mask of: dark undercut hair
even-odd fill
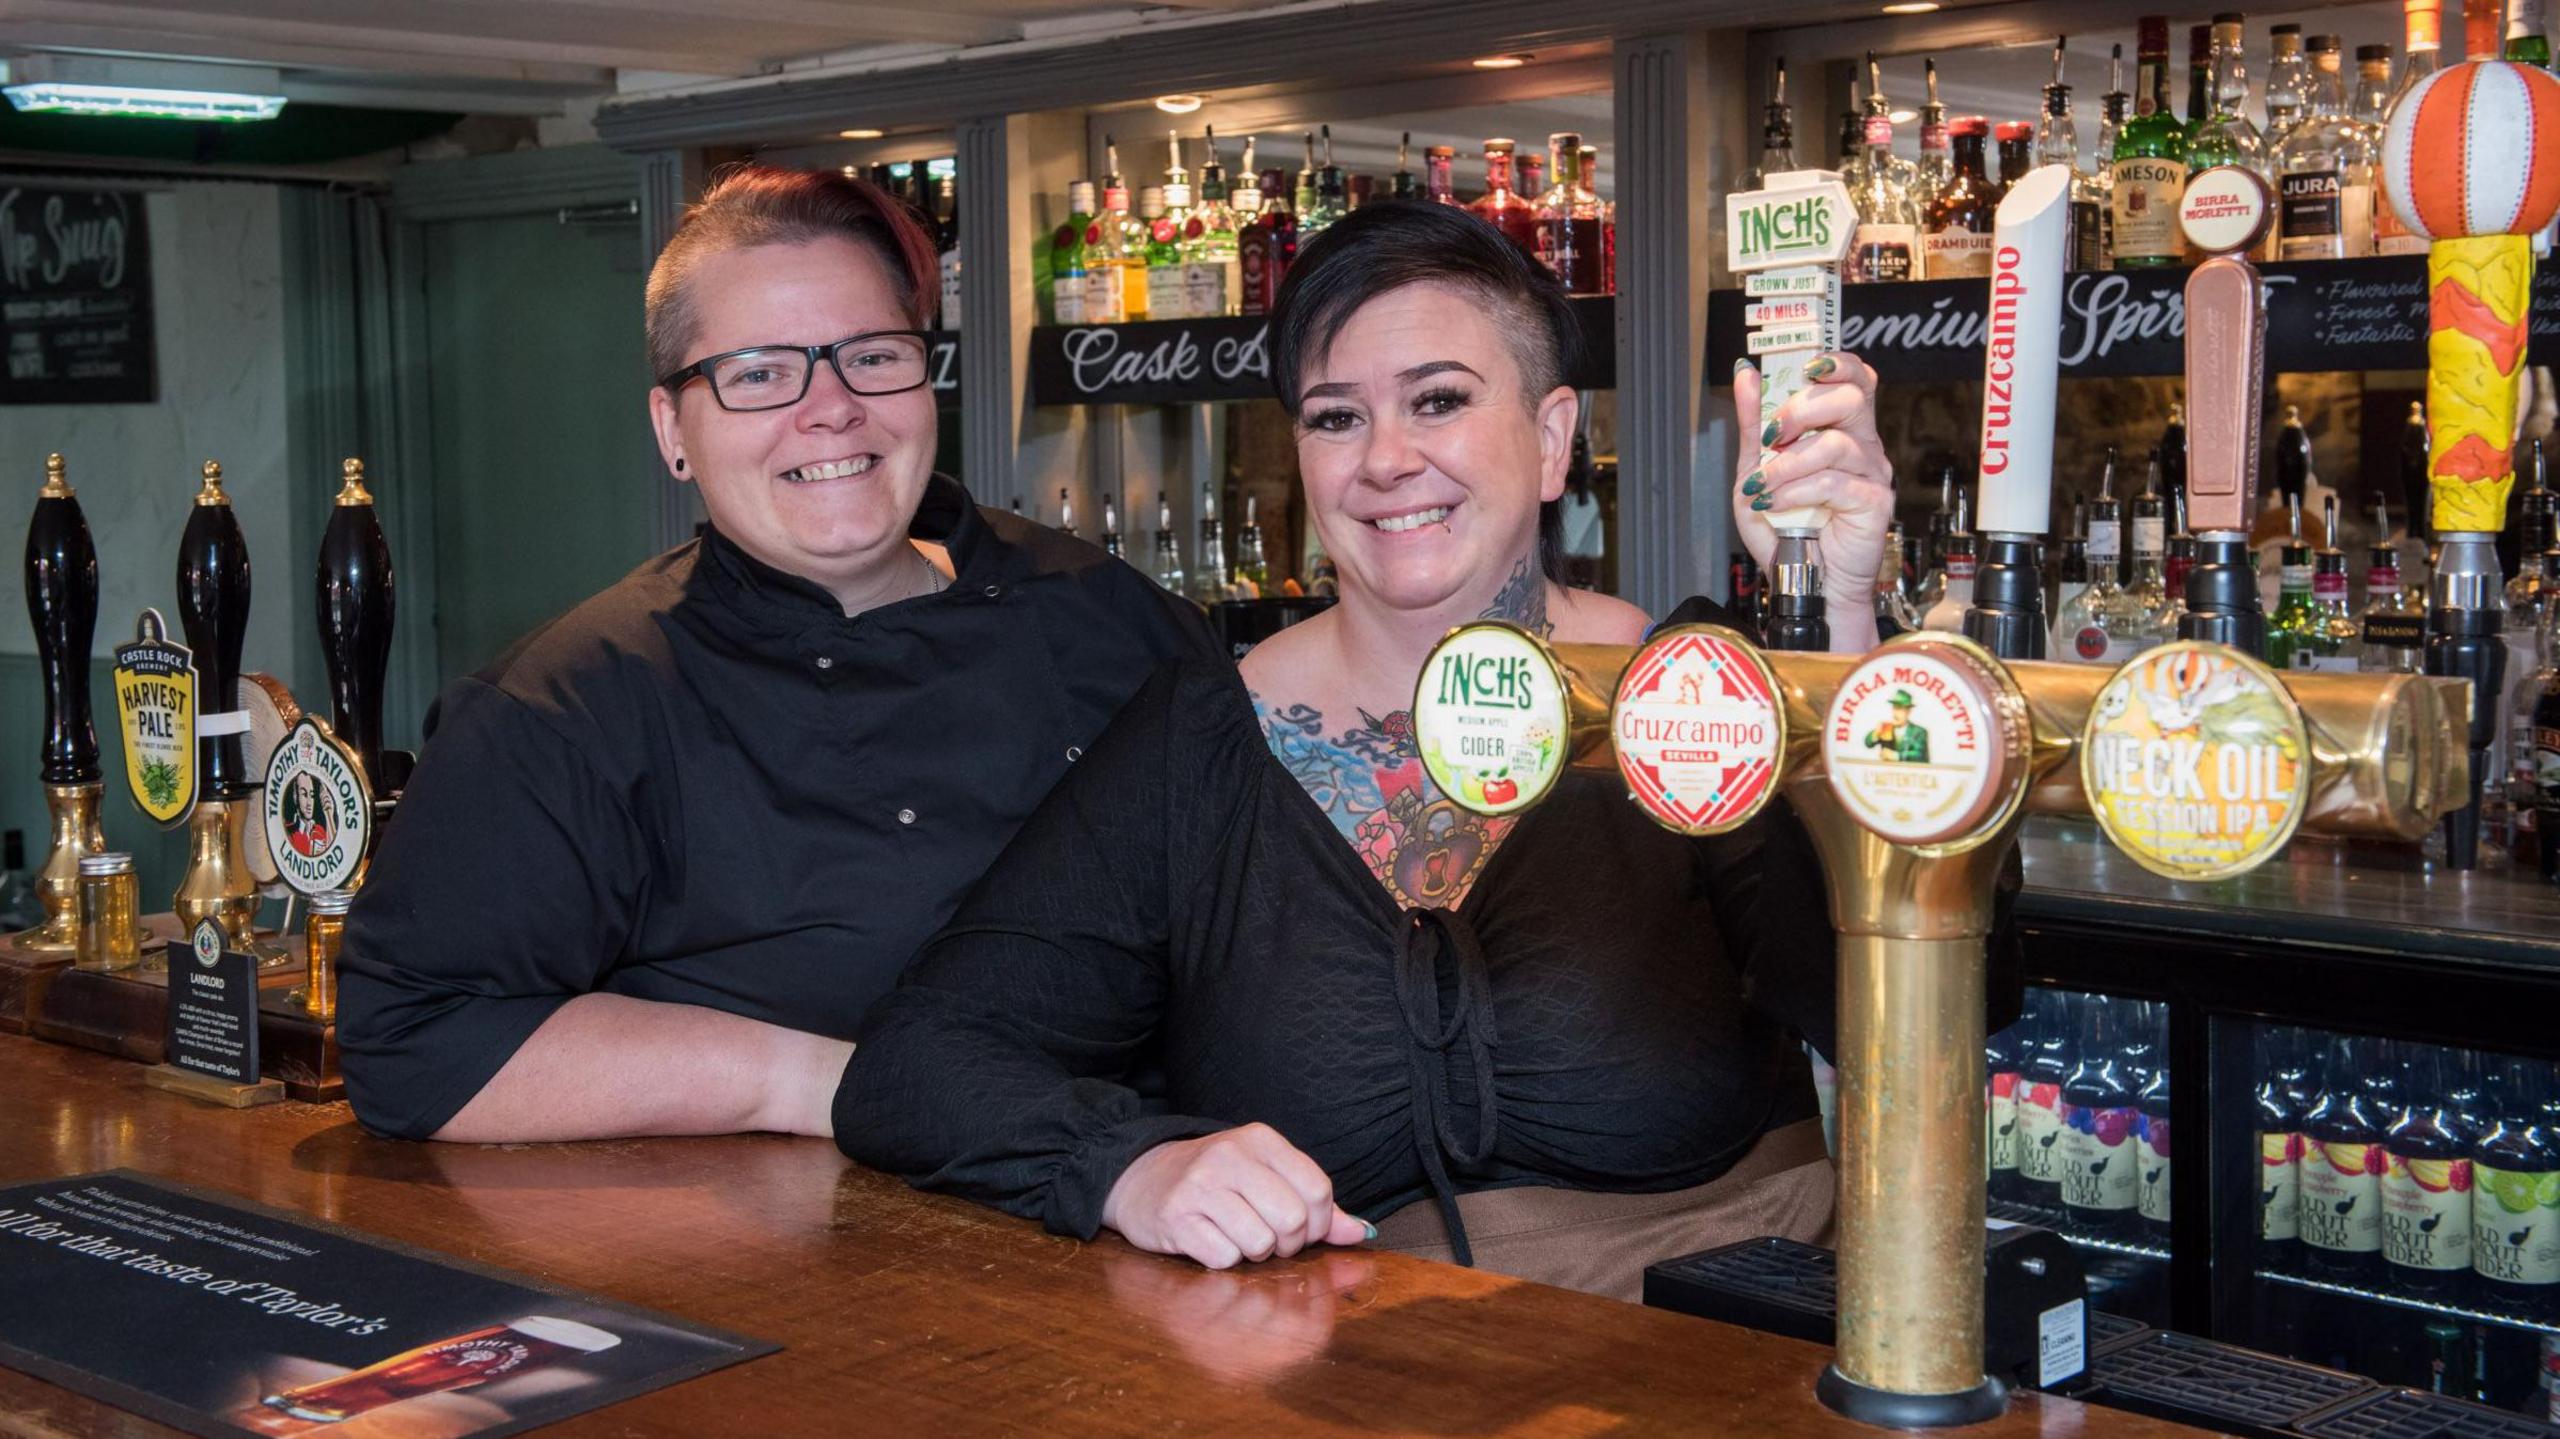
[[[1524,403],[1533,415],[1542,398],[1581,369],[1580,331],[1562,285],[1550,270],[1488,223],[1460,207],[1417,201],[1376,201],[1333,223],[1299,251],[1278,294],[1269,320],[1268,355],[1275,393],[1295,423],[1309,366],[1326,353],[1359,309],[1392,292],[1418,283],[1447,286],[1481,299],[1504,337],[1521,377]],[[1550,501],[1539,506],[1539,562],[1547,577],[1564,582],[1560,505]]]

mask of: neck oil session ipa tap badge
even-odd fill
[[[1897,644],[1876,652],[1850,672],[1835,691],[1822,734],[1822,757],[1832,788],[1849,814],[1872,833],[1898,845],[1927,846],[1988,837],[1998,826],[1984,823],[1991,809],[2010,794],[2004,780],[2009,753],[1994,708],[1999,690],[1966,651],[1942,640],[1925,645]]]
[[[1493,816],[1520,812],[1542,801],[1565,765],[1569,715],[1566,685],[1551,651],[1525,631],[1498,621],[1459,626],[1432,652],[1418,681],[1413,710],[1415,737],[1429,775],[1442,792],[1476,813]]]
[[[126,755],[126,774],[136,806],[157,824],[169,829],[186,823],[197,799],[197,675],[189,648],[168,640],[165,620],[156,609],[144,609],[133,641],[115,649],[112,673]]]
[[[2246,872],[2289,841],[2307,812],[2311,783],[2311,741],[2301,710],[2273,670],[2234,649],[2195,641],[2180,641],[2151,650],[2116,672],[2091,709],[2081,748],[2082,781],[2093,814],[2110,840],[2146,869],[2172,879],[2209,880]]]
[[[1620,680],[1610,725],[1619,770],[1636,802],[1661,826],[1686,835],[1720,835],[1755,818],[1773,793],[1787,738],[1784,708],[1771,666],[1737,634],[1715,625],[1678,626],[1654,637],[1636,651]]]

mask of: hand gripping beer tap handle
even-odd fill
[[[29,526],[25,554],[25,589],[44,684],[45,718],[41,779],[47,785],[91,784],[101,780],[100,754],[91,713],[90,662],[99,604],[99,579],[95,546],[76,496],[66,480],[63,455],[48,455],[46,479]]]

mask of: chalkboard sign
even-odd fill
[[[139,191],[0,187],[0,360],[0,404],[151,403],[157,399],[153,302],[144,197]]]
[[[1031,343],[1029,389],[1034,405],[1163,404],[1264,400],[1272,396],[1264,319],[1259,316],[1036,328]],[[1614,387],[1615,300],[1605,297],[1584,297],[1570,302],[1581,330],[1582,363],[1566,382],[1584,390]]]
[[[2423,257],[2396,256],[2352,261],[2306,262],[2262,267],[2268,297],[2267,364],[2273,372],[2425,369],[2427,300]],[[1861,356],[1887,380],[1978,380],[1981,374],[1987,281],[1977,279],[1845,286],[1842,347]],[[2065,376],[2177,375],[2183,372],[2184,268],[2142,272],[2086,272],[2069,275],[2063,305],[2061,363]],[[1707,373],[1721,378],[1743,357],[1745,296],[1728,289],[1710,297]],[[2560,363],[2560,267],[2541,266],[2535,276],[2530,357],[2535,364]]]

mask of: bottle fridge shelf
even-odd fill
[[[2303,1421],[2296,1426],[2302,1434],[2318,1439],[2549,1439],[2557,1431],[2544,1421],[2450,1397],[2398,1389]]]
[[[2560,1323],[2533,1320],[2497,1311],[2291,1273],[2261,1269],[2257,1276],[2261,1281],[2333,1295],[2350,1297],[2440,1318],[2456,1319],[2540,1334],[2560,1334]]]
[[[2076,1247],[2126,1257],[2166,1262],[2171,1258],[2167,1247],[2147,1242],[2094,1235],[2083,1232],[2072,1223],[2066,1211],[2052,1207],[1996,1198],[1987,1201],[1986,1214],[1990,1220],[2032,1225],[2052,1231]]]

